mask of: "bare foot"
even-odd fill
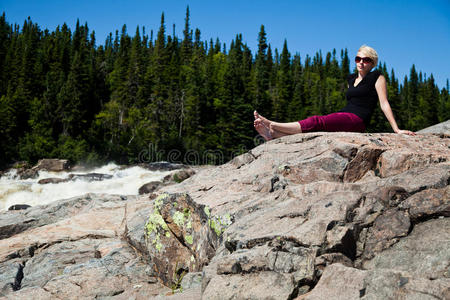
[[[268,129],[270,126],[271,121],[262,116],[255,110],[254,113],[255,120],[261,120],[261,121]]]
[[[267,141],[273,139],[273,138],[268,127],[263,123],[261,119],[256,119],[254,122],[254,126],[255,128],[262,137]]]

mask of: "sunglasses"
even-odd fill
[[[356,56],[355,58],[355,62],[358,63],[360,63],[362,60],[362,62],[368,64],[366,63],[371,63],[374,61],[369,57],[362,57]]]

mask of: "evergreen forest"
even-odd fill
[[[21,26],[9,24],[4,13],[0,18],[0,166],[16,161],[36,162],[39,158],[69,158],[72,162],[97,163],[112,161],[123,164],[164,160],[188,163],[222,163],[237,155],[249,150],[260,142],[253,127],[253,110],[258,110],[262,115],[277,121],[296,121],[315,114],[325,114],[337,111],[345,106],[346,77],[352,72],[353,58],[349,58],[347,49],[333,50],[325,54],[319,51],[313,57],[290,53],[286,39],[282,50],[272,49],[262,25],[258,37],[258,47],[253,54],[239,33],[228,45],[218,39],[203,41],[199,29],[190,29],[190,16],[188,7],[182,37],[175,35],[175,26],[167,28],[162,13],[160,27],[155,34],[139,27],[130,35],[125,24],[120,31],[109,34],[104,44],[97,43],[94,31],[90,31],[87,24],[78,23],[73,31],[65,23],[52,32],[41,28],[29,18]],[[426,76],[412,65],[409,76],[397,78],[393,70],[388,71],[384,62],[377,65],[387,79],[389,100],[400,129],[417,130],[450,119],[449,82],[440,91],[432,75]],[[389,124],[378,107],[367,132],[393,132]]]

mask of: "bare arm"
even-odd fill
[[[378,95],[380,106],[383,112],[390,124],[394,132],[399,133],[411,135],[415,135],[415,133],[407,130],[400,130],[396,122],[391,108],[387,97],[387,87],[385,78],[381,75],[377,80],[375,86]]]

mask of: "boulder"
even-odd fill
[[[182,169],[174,172],[165,176],[163,180],[164,183],[168,184],[175,183],[179,183],[194,175],[196,173],[194,169],[192,168],[188,168],[186,169]]]
[[[69,181],[69,179],[59,178],[46,178],[38,181],[38,184],[56,184]]]
[[[151,193],[155,191],[159,188],[164,185],[163,182],[159,181],[153,181],[148,183],[147,183],[140,187],[138,191],[139,195]]]
[[[10,210],[22,210],[30,208],[32,206],[25,204],[16,204],[11,206],[7,209]]]
[[[89,182],[98,181],[100,181],[113,178],[113,175],[97,173],[89,173],[85,174],[71,174],[66,178],[48,178],[42,179],[38,181],[38,184],[56,184],[70,181],[81,180]]]
[[[188,168],[189,169],[184,169],[177,171],[172,174],[171,179],[172,180],[177,183],[179,183],[185,180],[195,174],[195,173],[194,169]]]
[[[173,285],[178,286],[185,273],[201,271],[204,265],[208,264],[210,260],[214,255],[218,240],[218,236],[212,225],[212,221],[209,217],[207,208],[194,202],[187,194],[163,194],[154,200],[153,209],[148,218],[145,228],[145,244],[149,255],[155,265],[155,269],[159,277],[163,283],[169,286]]]
[[[166,162],[162,161],[162,162],[142,163],[141,163],[137,165],[141,167],[151,171],[169,171],[186,168],[189,166],[183,164]]]
[[[113,178],[113,175],[97,173],[88,173],[86,174],[71,174],[68,176],[68,180],[82,180],[90,182],[95,181],[100,181]]]
[[[173,173],[166,175],[163,179],[163,181],[153,181],[145,184],[139,188],[138,192],[140,195],[145,194],[152,193],[156,191],[162,187],[166,185],[179,183],[185,180],[195,174],[195,170],[192,168],[186,168],[188,169],[183,169],[175,171]]]
[[[42,159],[38,161],[38,163],[32,169],[39,171],[42,170],[48,171],[55,172],[65,171],[69,169],[69,161],[64,159]]]
[[[65,171],[69,169],[69,161],[62,159],[40,159],[36,165],[30,168],[27,162],[20,162],[16,163],[11,167],[17,170],[17,177],[20,179],[33,179],[39,177],[39,171],[44,170],[42,171],[58,172]]]

